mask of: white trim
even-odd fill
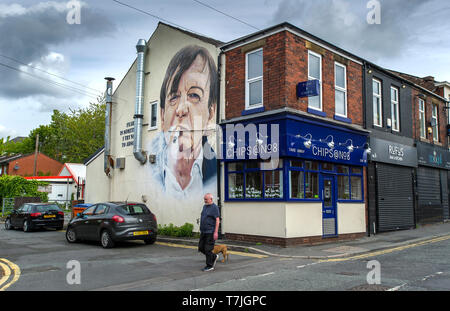
[[[310,66],[310,58],[309,60],[310,55],[312,55],[319,58],[319,76],[320,74],[319,81],[320,88],[319,101],[319,108],[315,107],[311,107],[310,104],[309,97],[308,100],[308,108],[317,110],[323,112],[322,92],[322,55],[314,52],[310,50],[308,50],[308,60],[307,64],[308,68],[308,81],[311,80],[318,80],[315,78],[310,76],[310,70],[309,72]]]
[[[426,121],[426,107],[425,102],[424,100],[419,98],[419,134],[420,138],[426,139],[427,134]],[[422,124],[423,126],[425,136],[422,136],[422,133],[420,128]],[[423,104],[423,109],[421,109],[421,101]],[[423,118],[421,118],[421,114],[423,114]]]
[[[380,124],[377,124],[373,121],[375,121],[374,115],[375,117],[375,110],[373,110],[373,114],[372,118],[373,122],[373,125],[379,127],[383,127],[383,109],[382,92],[383,92],[381,80],[379,80],[375,78],[373,78],[372,81],[372,109],[373,107],[373,98],[375,97],[379,98],[380,118]],[[379,89],[380,93],[378,94],[375,93],[373,89],[373,82],[377,82],[379,85]]]
[[[157,99],[156,101],[152,101],[148,104],[150,104],[149,115],[150,116],[148,126],[148,131],[157,130],[158,128],[158,120],[159,102]],[[152,118],[153,117],[152,112],[152,107],[155,103],[156,105],[156,124],[155,126],[151,126]]]
[[[345,115],[340,114],[336,112],[336,99],[335,102],[335,115],[347,118],[348,114],[348,110],[347,93],[347,77],[346,66],[340,63],[335,61],[334,73],[335,84],[334,82],[335,89],[335,93],[336,95],[336,90],[342,92],[344,92],[344,101]],[[344,88],[340,88],[342,87],[336,85],[336,66],[341,67],[344,69]]]
[[[392,86],[391,87],[391,112],[392,126],[392,130],[396,132],[400,132],[400,124],[399,105],[399,98],[400,90],[398,87]],[[394,122],[393,105],[396,105],[397,121],[398,128],[394,128]],[[392,90],[395,90],[397,94],[397,100],[395,101],[392,97]]]
[[[261,51],[263,51],[263,48],[259,48],[254,50],[250,51],[245,54],[245,110],[249,110],[257,108],[260,108],[264,106],[264,91],[263,93],[264,87],[263,79],[264,73],[264,64],[262,60],[262,76],[256,77],[257,78],[248,79],[248,56],[251,54]],[[257,82],[261,80],[261,103],[254,105],[250,105],[250,92],[249,87],[250,83]]]

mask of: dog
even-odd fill
[[[229,256],[228,252],[227,247],[226,245],[215,245],[213,251],[214,254],[217,254],[222,253],[223,259],[222,258],[222,263],[225,263],[225,261],[228,261],[228,256]]]

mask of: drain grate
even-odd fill
[[[385,291],[391,288],[388,286],[376,285],[378,284],[371,285],[367,284],[363,284],[363,285],[356,286],[349,289],[347,290],[350,291]]]

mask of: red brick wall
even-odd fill
[[[308,103],[307,98],[296,99],[296,87],[298,83],[308,79],[308,51],[305,40],[287,31],[283,31],[266,38],[263,47],[263,99],[265,111],[288,107],[307,112]],[[245,109],[245,54],[250,51],[243,46],[226,52],[226,119],[239,117]],[[347,75],[347,82],[348,118],[352,119],[353,124],[363,125],[362,92],[363,85],[362,74],[362,66],[346,59]],[[323,110],[329,118],[333,119],[335,108],[334,103],[335,99],[334,86],[334,67],[335,61],[342,63],[342,59],[326,49],[321,49],[322,55]]]
[[[438,104],[439,133],[439,143],[434,143],[447,148],[447,119],[445,107],[445,102],[436,99],[429,95],[426,95],[425,102],[425,107],[426,129],[428,128],[431,121],[432,111],[432,106],[433,102]],[[414,138],[423,142],[433,143],[433,138],[432,134],[428,134],[428,129],[427,132],[427,139],[421,139],[420,136],[419,109],[419,103],[417,95],[423,92],[419,90],[414,88],[412,89],[413,125],[413,132]]]
[[[27,156],[14,160],[9,163],[8,173],[9,175],[30,176],[34,175],[34,161],[36,155],[32,154]],[[45,174],[49,172],[51,176],[56,176],[62,170],[63,164],[43,154],[39,153],[37,159],[37,166],[36,173],[41,172]],[[19,169],[15,170],[16,163],[19,167]]]

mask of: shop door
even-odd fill
[[[323,190],[322,194],[323,204],[323,237],[336,236],[337,234],[337,218],[336,193],[335,189],[336,181],[336,177],[331,175],[323,175]]]

